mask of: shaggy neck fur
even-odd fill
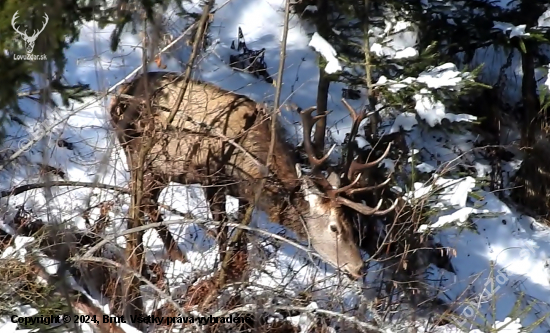
[[[303,192],[301,188],[301,181],[296,173],[295,167],[295,163],[290,157],[290,151],[285,147],[279,147],[282,149],[276,149],[273,157],[271,170],[275,173],[274,177],[266,182],[259,205],[261,209],[269,215],[270,220],[294,231],[299,238],[307,239],[308,235],[305,223],[306,219],[310,212],[310,205],[306,200]],[[279,140],[276,145],[279,144]]]

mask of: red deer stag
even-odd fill
[[[110,110],[113,123],[130,165],[131,172],[135,172],[143,131],[152,131],[149,137],[155,140],[143,166],[148,179],[146,183],[149,215],[159,219],[157,198],[170,181],[185,184],[219,185],[221,179],[233,181],[225,187],[229,194],[247,203],[254,202],[253,190],[260,181],[262,172],[260,166],[265,165],[270,144],[270,132],[269,117],[261,105],[244,96],[223,90],[212,84],[191,80],[173,122],[167,125],[167,118],[173,108],[183,82],[182,75],[168,72],[148,72],[145,81],[143,75],[123,86],[118,97],[113,98]],[[368,215],[383,215],[394,209],[395,205],[380,212],[380,204],[374,209],[341,196],[345,191],[348,195],[360,177],[340,189],[336,189],[320,172],[319,167],[328,158],[328,154],[318,160],[314,154],[310,135],[314,124],[320,117],[311,115],[315,107],[301,112],[303,122],[305,147],[310,162],[314,167],[313,173],[322,177],[303,177],[292,154],[293,148],[283,139],[283,129],[278,127],[271,168],[272,175],[268,177],[258,207],[269,215],[270,220],[283,225],[294,231],[299,237],[310,241],[313,247],[325,261],[355,277],[361,276],[363,263],[351,219],[345,214],[342,205],[350,207],[360,213]],[[181,253],[167,229],[159,227],[158,231],[172,256]],[[362,164],[355,161],[349,166],[348,178],[376,164],[389,153],[389,147],[378,161]],[[145,96],[149,96],[152,117],[146,117]],[[206,196],[211,204],[214,196],[209,190],[212,186],[206,186]],[[350,107],[357,124],[360,119]]]

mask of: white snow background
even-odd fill
[[[550,277],[548,269],[549,229],[528,216],[517,213],[513,206],[498,199],[496,195],[482,190],[473,177],[447,178],[443,171],[447,163],[472,165],[477,171],[476,177],[487,176],[491,166],[473,150],[475,142],[482,138],[471,132],[452,133],[435,126],[445,119],[457,123],[475,120],[473,116],[448,114],[443,104],[432,102],[426,89],[416,95],[416,113],[429,127],[419,124],[414,113],[397,110],[386,112],[382,130],[387,133],[403,130],[412,153],[416,172],[433,175],[427,184],[415,183],[412,189],[402,189],[410,201],[429,194],[433,186],[445,187],[444,193],[430,201],[433,207],[440,210],[422,230],[434,229],[436,241],[457,251],[452,261],[456,274],[431,266],[428,270],[429,280],[441,288],[440,297],[447,302],[474,296],[475,302],[458,310],[473,320],[486,320],[497,327],[509,321],[510,312],[519,299],[523,307],[533,306],[532,310],[521,322],[522,327],[528,326],[550,311]],[[24,154],[25,165],[42,164],[45,152],[49,164],[65,171],[68,180],[127,186],[128,176],[124,154],[118,149],[110,150],[115,144],[106,107],[110,98],[102,99],[75,113],[78,108],[95,100],[91,98],[82,103],[74,103],[68,108],[43,111],[40,106],[27,99],[21,99],[26,127],[14,123],[8,130],[7,148],[15,151],[51,125],[58,123],[52,135],[48,135]],[[231,42],[237,38],[237,27],[242,27],[249,49],[265,48],[270,73],[275,75],[279,59],[284,3],[280,0],[241,0],[226,3],[216,14],[210,29],[213,44],[198,61],[197,77],[256,100],[272,102],[275,88],[251,75],[233,71],[227,64]],[[360,286],[335,273],[333,269],[322,263],[308,264],[307,256],[289,245],[282,245],[265,264],[264,270],[255,272],[250,279],[252,292],[259,294],[273,289],[293,295],[315,281],[314,306],[326,308],[337,298],[342,300],[341,307],[349,309],[364,301]],[[99,29],[97,22],[85,22],[80,37],[66,52],[68,62],[65,74],[70,83],[88,83],[96,91],[103,92],[125,77],[141,64],[140,37],[129,33],[123,33],[119,49],[113,54],[109,49],[109,38],[114,26]],[[332,47],[316,34],[311,37],[311,28],[303,25],[295,15],[291,17],[281,101],[291,101],[302,107],[315,105],[318,74],[315,49],[325,54],[330,65],[326,72],[335,72],[341,68]],[[216,244],[191,222],[169,227],[173,233],[180,236],[179,243],[189,259],[187,263],[162,261],[173,292],[184,290],[190,278],[212,271],[217,253]],[[91,191],[85,188],[52,188],[53,200],[47,200],[42,190],[35,190],[1,200],[12,207],[22,204],[29,206],[45,220],[47,215],[55,214],[59,220],[71,220],[75,226],[85,229],[83,219],[74,215],[87,206]],[[403,78],[401,83],[382,78],[376,84],[385,84],[397,90],[412,82],[423,82],[429,87],[458,86],[466,77],[453,64],[444,64],[435,69],[427,70],[417,78]],[[209,213],[199,186],[185,187],[174,184],[164,192],[164,203],[178,210],[207,218]],[[416,56],[416,35],[409,31],[395,32],[408,27],[405,21],[379,34],[392,34],[392,44],[373,44],[376,54],[402,58]],[[352,125],[347,111],[340,102],[343,85],[332,83],[329,97],[329,109],[333,110],[329,117],[330,140],[341,143]],[[2,190],[38,181],[36,169],[13,167],[0,172]],[[92,202],[116,199],[119,208],[110,213],[116,224],[110,227],[110,232],[121,232],[125,227],[121,219],[128,210],[127,199],[115,198],[111,192],[95,190]],[[181,71],[190,51],[182,42],[162,56],[168,71]],[[301,140],[298,115],[282,108],[285,124],[295,144]],[[162,244],[155,231],[147,231],[146,236],[148,261],[160,261],[158,253]],[[259,228],[277,233],[282,227],[267,222],[263,213],[257,212],[253,223]],[[183,26],[171,9],[165,14],[175,38],[182,32]],[[0,319],[0,332],[22,332],[6,317]],[[148,313],[161,305],[154,302],[155,295],[144,289]],[[477,232],[457,227],[438,229],[456,221],[475,225]],[[16,253],[26,240],[19,236],[17,243],[2,254],[3,258]],[[74,151],[55,146],[57,136],[75,144]],[[496,21],[494,26],[521,36],[521,29]],[[483,75],[496,78],[499,61],[485,68]],[[520,166],[519,158],[504,166],[510,175]],[[546,319],[534,332],[548,332],[550,320]],[[306,318],[294,318],[304,332],[309,324]],[[498,300],[494,319],[491,306],[493,290]],[[2,211],[4,221],[9,221],[15,211]],[[35,313],[23,305],[18,311],[29,314]],[[164,211],[166,220],[181,218]],[[449,326],[439,328],[440,332],[456,330]],[[520,63],[512,71],[521,76]],[[349,101],[360,109],[362,101]],[[385,160],[384,166],[392,167],[392,160]],[[507,326],[517,331],[518,322]],[[118,237],[117,242],[124,246],[124,237]],[[55,273],[55,263],[51,261],[50,271]],[[473,63],[481,61],[480,50]],[[124,325],[126,332],[136,330]],[[159,71],[152,63],[149,70]],[[539,21],[543,24],[548,12]],[[473,307],[481,314],[474,314]]]

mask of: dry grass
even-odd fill
[[[38,267],[35,263],[37,258],[28,254],[25,258],[25,262],[21,262],[18,258],[12,258],[0,259],[0,315],[13,315],[13,308],[22,304],[28,305],[39,310],[41,314],[48,315],[59,315],[67,313],[68,306],[66,300],[56,292],[54,287],[38,280],[37,277],[41,275]]]

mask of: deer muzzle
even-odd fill
[[[359,279],[363,277],[364,273],[364,264],[362,263],[359,265],[354,265],[350,263],[341,268],[348,274],[355,279]]]

